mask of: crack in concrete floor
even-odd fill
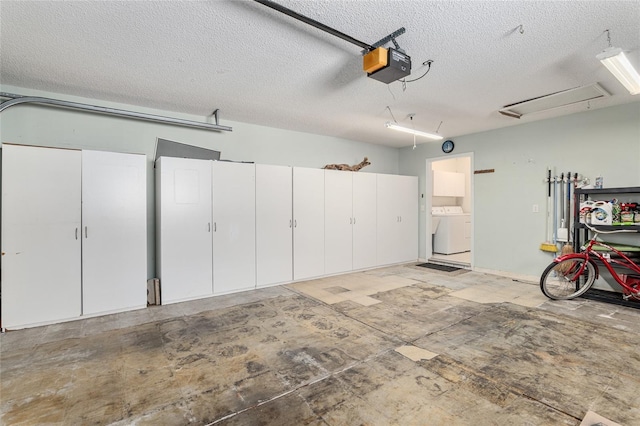
[[[377,300],[377,304],[360,304],[357,297],[322,302],[299,288],[301,283],[56,325],[6,333],[0,336],[0,419],[3,424],[107,424],[342,425],[349,424],[484,425],[497,424],[576,425],[591,410],[624,425],[640,425],[640,355],[637,351],[639,311],[590,301],[516,303],[527,293],[535,301],[537,287],[500,277],[471,272],[455,276],[405,265],[362,272],[317,281],[319,288],[341,287]],[[411,360],[396,350],[407,345],[438,355],[427,359]],[[469,300],[473,290],[490,291],[510,299],[499,302]],[[313,293],[313,280],[303,285]]]

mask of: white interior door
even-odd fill
[[[82,151],[82,213],[83,305],[82,310],[84,315],[146,307],[147,251],[146,204],[146,156],[142,155],[93,151]]]
[[[255,288],[256,284],[256,240],[255,193],[255,164],[220,162],[213,162],[214,243],[213,248],[214,286],[214,293],[219,294]]]
[[[377,207],[377,183],[376,175],[372,173],[364,173],[358,172],[353,174],[353,269],[360,269],[373,267],[377,265],[376,211]]]
[[[292,167],[265,165],[256,164],[256,269],[258,287],[271,285],[291,281],[293,277],[292,194]]]
[[[294,250],[294,279],[297,280],[324,275],[324,169],[299,168],[293,167]]]
[[[329,170],[325,170],[324,204],[325,226],[324,238],[325,244],[325,274],[333,274],[352,270],[353,266],[353,212],[352,207],[353,203],[352,178],[353,172]]]
[[[81,314],[81,242],[80,237],[81,215],[81,151],[53,149],[3,144],[2,152],[2,327],[9,329],[32,324],[55,321],[77,317]]]
[[[163,304],[209,296],[213,295],[212,240],[212,192],[211,161],[179,158],[163,157],[156,161],[156,207],[157,269],[161,286],[161,299]]]

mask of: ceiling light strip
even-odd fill
[[[614,48],[610,47],[595,57],[602,62],[602,63],[620,82],[632,95],[640,94],[640,76],[628,59],[621,48]]]
[[[390,129],[407,133],[417,136],[419,136],[434,140],[442,140],[443,138],[442,136],[425,132],[420,131],[408,128],[389,122],[385,123],[385,127]]]

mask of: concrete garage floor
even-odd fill
[[[469,271],[448,273],[405,265],[236,294],[6,333],[1,336],[1,424],[10,425],[56,424],[179,425],[185,424],[254,425],[579,425],[586,416],[605,416],[582,424],[640,425],[640,310],[581,300],[565,302],[547,302],[536,285]]]

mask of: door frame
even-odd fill
[[[470,266],[473,271],[474,266],[475,248],[474,230],[475,226],[474,171],[474,152],[463,153],[436,157],[426,159],[425,166],[425,213],[425,261],[428,261],[433,255],[432,230],[432,217],[431,213],[433,192],[432,175],[432,163],[440,161],[458,158],[470,158],[469,170],[470,176],[470,189],[471,221],[471,257]]]

